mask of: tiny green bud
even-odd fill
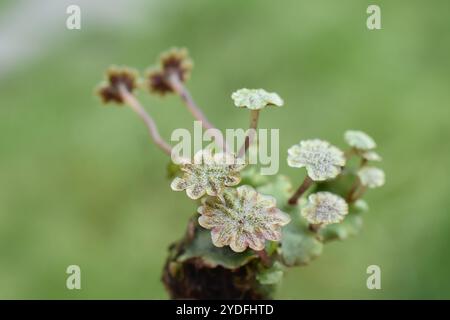
[[[358,170],[358,176],[361,182],[361,185],[371,188],[375,188],[383,186],[385,182],[385,175],[384,171],[378,168],[369,166],[366,166]]]
[[[368,161],[382,161],[382,158],[379,154],[374,151],[366,151],[362,153],[361,154],[362,158]]]

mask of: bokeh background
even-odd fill
[[[260,127],[281,129],[281,158],[289,146],[305,138],[321,137],[343,147],[343,132],[347,129],[363,129],[377,139],[387,177],[386,187],[367,193],[371,209],[365,217],[364,230],[358,237],[327,245],[322,256],[308,266],[288,271],[277,298],[299,299],[364,298],[373,299],[450,298],[450,199],[449,195],[450,131],[450,3],[445,0],[428,1],[293,0],[203,1],[199,0],[143,1],[65,1],[2,1],[0,5],[0,298],[65,299],[92,298],[167,299],[160,276],[168,245],[181,236],[195,205],[183,194],[171,192],[165,170],[168,160],[149,140],[144,126],[130,110],[113,106],[103,107],[92,91],[110,64],[128,65],[142,70],[154,63],[160,52],[175,45],[188,47],[195,62],[194,72],[188,86],[211,120],[223,129],[247,126],[247,115],[233,107],[229,94],[240,87],[260,87],[278,92],[286,102],[285,108],[263,112]],[[157,98],[141,92],[140,97],[157,120],[163,135],[168,138],[175,127],[193,128],[190,116],[176,97]],[[70,4],[81,5],[82,30],[72,32],[65,27],[66,7]],[[80,265],[82,272],[82,290],[67,291],[65,269],[70,264]],[[366,28],[366,9],[369,4],[379,4],[382,11],[382,30],[370,31]],[[373,263],[382,268],[382,290],[367,290],[366,285],[366,267]],[[282,159],[280,171],[300,182],[303,172],[287,167]]]

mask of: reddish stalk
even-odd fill
[[[311,185],[312,185],[313,181],[308,175],[307,175],[302,183],[297,190],[293,195],[288,201],[289,204],[292,205],[296,205],[298,200]]]
[[[189,111],[194,117],[196,119],[201,122],[204,129],[211,129],[218,130],[207,118],[198,105],[197,105],[189,91],[184,85],[179,76],[176,72],[169,72],[167,77],[167,81],[170,86],[175,93],[180,96],[186,107]],[[226,152],[226,147],[223,137],[221,141],[214,139],[217,145]]]
[[[271,265],[271,262],[269,257],[264,249],[263,250],[257,251],[255,251],[258,255],[261,260],[262,264],[267,267]]]
[[[245,138],[244,144],[243,144],[238,152],[238,156],[239,158],[244,157],[249,148],[253,141],[255,136],[255,132],[257,128],[259,117],[259,110],[251,110],[250,117],[250,121],[249,130]]]
[[[154,143],[165,153],[170,156],[171,156],[172,147],[163,139],[159,133],[157,126],[155,122],[151,116],[147,113],[141,104],[136,98],[124,85],[119,85],[119,91],[122,98],[125,103],[143,120]]]

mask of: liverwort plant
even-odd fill
[[[171,186],[172,190],[177,191],[185,190],[188,197],[192,199],[199,199],[205,194],[212,196],[220,196],[224,191],[228,187],[236,186],[241,180],[239,172],[247,165],[236,163],[234,157],[228,154],[222,153],[217,153],[212,156],[210,150],[201,150],[194,155],[194,163],[187,162],[179,166],[183,173],[181,177],[177,177],[172,181]]]
[[[137,72],[126,67],[113,67],[107,70],[106,79],[96,91],[105,103],[114,103],[127,106],[142,119],[154,144],[171,158],[169,167],[170,188],[175,191],[181,191],[197,203],[186,210],[194,213],[188,223],[185,235],[169,247],[169,254],[164,267],[162,279],[171,298],[259,299],[272,297],[287,268],[308,264],[322,253],[324,244],[333,240],[343,240],[358,233],[362,226],[362,214],[368,211],[368,205],[362,198],[367,189],[381,187],[385,182],[385,174],[381,169],[373,166],[371,162],[381,162],[381,156],[375,151],[376,145],[374,139],[362,131],[352,130],[345,132],[344,139],[350,147],[344,151],[324,140],[316,139],[305,139],[287,149],[287,163],[298,173],[306,173],[303,180],[296,189],[286,175],[278,174],[270,177],[262,175],[246,160],[246,154],[256,152],[263,142],[253,143],[261,110],[267,107],[280,107],[284,105],[283,99],[276,93],[260,89],[239,89],[230,95],[236,107],[249,109],[251,121],[243,142],[232,151],[222,135],[214,135],[216,147],[197,150],[192,159],[178,157],[173,154],[171,145],[161,137],[156,123],[136,97],[135,92],[142,87],[146,87],[150,93],[161,96],[176,94],[187,109],[206,131],[218,130],[205,115],[186,87],[193,65],[186,49],[174,48],[161,55],[156,67],[150,68],[145,75],[145,80],[140,80]]]
[[[289,200],[289,204],[294,205],[301,196],[309,187],[314,181],[323,181],[334,178],[341,172],[341,168],[345,165],[346,161],[343,152],[336,147],[331,145],[325,141],[317,139],[300,141],[300,143],[289,148],[287,161],[289,166],[298,168],[305,167],[307,171],[307,175],[304,180],[295,193]]]
[[[342,221],[348,213],[348,205],[343,198],[339,196],[329,192],[320,192],[312,194],[308,197],[308,202],[304,205],[301,211],[302,216],[306,218],[308,222],[312,223],[313,225],[317,225],[338,223]]]
[[[239,108],[246,108],[250,110],[250,122],[248,132],[245,138],[244,144],[243,144],[238,153],[238,157],[243,157],[249,148],[253,140],[256,133],[255,130],[257,129],[260,111],[267,106],[275,106],[279,107],[283,106],[284,102],[277,93],[270,93],[262,89],[250,89],[244,88],[238,90],[231,95],[231,97],[234,101],[235,106]]]
[[[252,187],[247,185],[243,185],[235,189],[228,189],[219,197],[211,198],[206,198],[198,209],[200,216],[198,221],[201,226],[207,229],[211,229],[212,243],[218,247],[229,246],[235,252],[242,252],[249,247],[256,251],[264,250],[266,240],[277,241],[281,241],[281,227],[290,222],[290,216],[276,207],[276,199],[271,196],[260,194]]]

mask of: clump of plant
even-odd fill
[[[317,139],[304,139],[287,150],[287,163],[292,168],[306,171],[305,179],[294,189],[295,182],[283,175],[263,176],[248,163],[246,155],[259,146],[253,142],[261,111],[268,106],[282,107],[284,102],[278,94],[259,89],[245,89],[236,90],[231,96],[235,106],[250,110],[250,123],[245,140],[237,150],[229,150],[227,141],[219,138],[214,139],[217,148],[198,150],[192,159],[171,158],[178,162],[168,165],[171,190],[183,192],[196,203],[191,209],[194,213],[188,223],[185,235],[169,247],[169,254],[164,267],[162,279],[172,298],[259,299],[272,297],[287,268],[306,265],[322,253],[323,245],[334,240],[344,240],[358,233],[362,226],[362,216],[368,209],[367,203],[362,199],[367,189],[381,187],[385,181],[384,171],[373,166],[373,162],[381,161],[381,157],[374,151],[376,144],[370,136],[361,131],[349,130],[343,135],[348,147],[345,152],[326,141]],[[175,94],[179,96],[186,107],[205,129],[216,129],[195,102],[185,85],[192,69],[192,63],[185,49],[173,49],[161,55],[158,66],[150,69],[143,79],[138,79],[138,72],[122,67],[113,67],[108,70],[106,80],[97,91],[104,102],[128,106],[143,120],[154,143],[167,155],[172,155],[172,147],[160,136],[156,123],[135,96],[135,90],[145,87],[150,93],[162,95]]]

